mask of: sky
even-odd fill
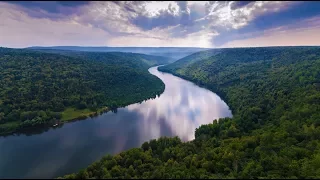
[[[320,2],[314,1],[214,1],[59,1],[10,1],[0,1],[0,46],[4,47],[19,48],[34,46],[90,46],[137,47],[200,47],[213,48],[236,47],[283,46],[309,46],[320,45]]]

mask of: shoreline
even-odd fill
[[[0,138],[13,135],[30,134],[28,133],[33,134],[32,130],[33,131],[40,132],[44,132],[52,128],[58,128],[62,127],[65,123],[73,122],[86,119],[90,117],[95,117],[107,112],[111,110],[127,106],[131,104],[139,103],[152,98],[159,96],[163,93],[165,89],[165,85],[161,79],[154,75],[150,73],[149,69],[160,66],[164,66],[162,65],[157,65],[149,68],[148,71],[151,76],[153,76],[157,77],[159,81],[163,84],[163,88],[162,88],[153,93],[153,95],[149,96],[149,97],[142,100],[135,101],[122,106],[111,108],[107,107],[107,106],[100,108],[96,111],[91,111],[88,109],[79,110],[74,108],[75,107],[69,107],[65,109],[65,110],[61,112],[62,117],[54,123],[54,119],[46,123],[42,124],[38,124],[34,126],[25,127],[21,127],[21,124],[17,122],[12,122],[13,125],[5,131],[0,133]],[[63,113],[67,114],[71,117],[63,117]],[[73,113],[80,114],[78,115],[73,115],[75,116],[69,115]],[[86,112],[80,112],[82,111],[88,111]],[[0,126],[0,130],[1,132],[1,124]],[[3,128],[6,125],[2,125]]]
[[[95,117],[102,114],[107,112],[111,110],[111,109],[107,107],[102,107],[104,108],[101,108],[96,111],[92,111],[85,114],[82,114],[78,116],[66,119],[62,119],[58,120],[57,119],[58,123],[54,123],[50,122],[42,124],[37,125],[32,127],[18,127],[21,125],[17,125],[13,130],[5,132],[4,133],[0,132],[0,137],[4,137],[12,135],[18,135],[23,134],[29,130],[45,130],[48,128],[53,128],[62,127],[60,126],[66,123],[73,122],[86,119],[90,117]],[[56,124],[58,125],[56,126],[52,126]]]
[[[58,121],[60,122],[56,124],[62,124],[68,122],[77,121],[75,120],[86,118],[98,116],[100,113],[100,115],[111,110],[111,109],[108,108],[108,107],[105,107],[101,108],[96,111],[92,111],[85,114],[82,114],[78,116],[70,118],[64,119],[63,118]]]
[[[193,83],[198,86],[202,88],[204,88],[214,93],[221,98],[221,100],[225,102],[228,106],[232,113],[232,117],[234,115],[233,113],[235,112],[235,108],[232,107],[229,102],[227,98],[226,99],[226,94],[222,92],[216,88],[211,86],[210,88],[207,84],[199,82],[200,81],[195,81],[195,80],[186,76],[178,74],[177,73],[165,70],[164,70],[157,68],[158,71],[161,72],[170,74],[185,80]]]

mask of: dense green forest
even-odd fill
[[[51,124],[56,122],[56,120],[70,120],[91,112],[95,112],[102,108],[106,107],[110,109],[120,107],[154,97],[162,93],[164,89],[164,85],[162,81],[148,72],[148,68],[163,63],[159,61],[166,61],[166,58],[141,54],[127,53],[104,53],[65,51],[62,53],[56,53],[40,52],[31,50],[0,48],[0,134],[8,133],[26,127]]]
[[[243,48],[225,49],[205,51],[198,54],[199,58],[193,62],[185,61],[186,58],[192,60],[191,56],[187,57],[169,65],[160,67],[159,70],[172,73],[183,78],[190,80],[219,94],[228,104],[232,108],[234,117],[215,120],[210,124],[201,126],[195,130],[195,140],[188,142],[182,142],[178,137],[172,138],[165,137],[144,143],[141,147],[132,149],[113,156],[108,155],[77,173],[64,176],[63,178],[211,178],[320,178],[320,47],[269,47],[267,48]]]

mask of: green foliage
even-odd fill
[[[252,48],[224,49],[207,58],[200,58],[196,61],[183,63],[178,61],[172,64],[158,68],[160,70],[169,72],[192,81],[206,87],[219,94],[229,105],[233,111],[234,117],[215,120],[210,124],[201,126],[195,130],[195,140],[183,143],[177,138],[162,138],[143,143],[142,148],[134,148],[114,156],[109,156],[93,164],[95,168],[89,168],[85,170],[90,174],[89,178],[97,178],[102,177],[97,173],[106,168],[106,175],[110,178],[122,178],[126,177],[137,178],[320,178],[320,100],[320,47],[273,47],[271,48]],[[68,175],[64,178],[76,177]]]
[[[0,48],[0,134],[11,132],[20,128],[36,126],[51,123],[62,118],[62,112],[66,111],[71,108],[84,111],[85,110],[94,111],[100,108],[107,107],[111,109],[142,101],[156,96],[163,92],[164,88],[163,82],[151,74],[146,70],[150,67],[159,63],[154,60],[154,56],[130,53],[104,53],[64,51],[64,54],[50,53],[18,49]]]
[[[167,64],[173,60],[167,57],[149,55],[136,53],[116,52],[88,52],[76,51],[60,50],[50,49],[52,50],[44,49],[37,49],[33,51],[52,53],[63,55],[80,58],[93,60],[96,61],[107,61],[109,65],[116,65],[118,66],[120,62],[122,67],[123,66],[135,68],[144,68],[157,65],[166,64]]]

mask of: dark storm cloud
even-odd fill
[[[89,4],[89,1],[6,1],[9,3],[16,5],[21,8],[22,8],[24,12],[26,12],[29,16],[37,18],[43,18],[54,19],[52,20],[63,18],[69,15],[76,14],[78,11],[77,7],[78,8]]]
[[[177,3],[180,9],[180,21],[179,21],[181,25],[191,25],[193,24],[193,20],[190,16],[190,8],[189,10],[188,5],[186,1],[177,1]]]
[[[305,1],[307,2],[300,3],[296,5],[289,9],[284,10],[276,13],[268,14],[263,15],[255,19],[247,28],[249,28],[257,30],[261,30],[268,29],[284,25],[291,23],[293,23],[299,20],[310,18],[315,16],[320,15],[320,2],[314,1]]]
[[[168,9],[162,10],[159,11],[159,15],[155,16],[147,16],[144,14],[139,13],[139,16],[131,18],[130,21],[133,24],[143,29],[144,30],[150,30],[154,28],[166,28],[172,26],[181,25],[182,27],[189,26],[193,28],[185,28],[188,29],[195,29],[194,25],[196,25],[194,21],[204,16],[202,15],[205,15],[196,11],[193,11],[193,9],[189,9],[188,4],[186,1],[177,1],[177,5],[179,6],[179,13],[174,15],[172,6],[169,5]],[[201,29],[201,27],[197,27],[197,30]]]
[[[6,2],[24,7],[25,8],[37,10],[44,10],[50,13],[61,13],[60,7],[71,7],[75,8],[81,6],[89,4],[89,2],[87,1],[6,1]],[[68,12],[64,12],[62,13],[66,13]]]
[[[161,11],[161,15],[155,17],[139,16],[135,18],[131,19],[131,22],[144,30],[150,30],[156,27],[165,28],[179,24],[179,19],[174,17],[173,15],[166,11],[162,12]]]
[[[231,8],[232,10],[240,8],[249,4],[255,1],[235,1],[231,6]]]

